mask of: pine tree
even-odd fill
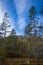
[[[37,31],[36,26],[37,26],[36,15],[37,14],[36,10],[34,6],[33,5],[29,11],[29,23],[25,28],[25,34],[30,37],[32,36],[36,36],[37,35]]]
[[[8,16],[7,12],[5,12],[3,21],[1,25],[0,30],[4,32],[3,33],[4,37],[6,37],[6,34],[9,32],[11,31],[7,31],[7,28],[10,27],[8,18],[10,17]]]
[[[10,35],[12,36],[15,36],[16,33],[14,29],[13,28]]]

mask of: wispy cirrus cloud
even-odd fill
[[[22,18],[18,19],[18,29],[21,30],[25,27],[26,21],[25,23],[25,18]]]
[[[26,14],[25,14],[26,13],[26,9],[27,9],[27,3],[26,3],[27,2],[26,0],[14,0],[14,2],[16,7],[16,10],[17,10],[17,15],[18,15],[17,25],[18,25],[18,31],[19,31],[19,34],[22,34],[23,31],[22,30],[23,30],[26,24]],[[21,31],[22,31],[22,32]]]
[[[2,23],[4,15],[4,14],[7,10],[4,6],[4,4],[2,0],[0,0],[0,23]]]
[[[17,12],[20,17],[20,13],[21,14],[25,11],[27,4],[26,5],[26,0],[14,0],[17,11]]]

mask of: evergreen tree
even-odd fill
[[[16,33],[14,29],[13,28],[10,35],[12,36],[15,36]]]
[[[6,33],[11,32],[6,30],[8,29],[6,28],[10,27],[8,18],[10,17],[8,16],[7,12],[5,12],[3,21],[0,27],[0,30],[4,32],[3,33],[4,37],[6,37]]]
[[[31,31],[32,33],[32,29],[30,21],[29,23],[25,28],[25,36],[29,36],[30,37],[32,35]]]
[[[33,5],[29,11],[29,23],[25,28],[25,34],[30,37],[32,36],[36,36],[37,35],[37,31],[36,26],[37,26],[36,15],[37,14],[36,10],[34,6]]]

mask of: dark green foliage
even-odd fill
[[[29,11],[29,23],[28,24],[25,28],[25,34],[30,37],[37,36],[37,31],[36,27],[37,29],[37,24],[36,17],[37,13],[35,7],[33,5]]]
[[[15,36],[16,33],[14,29],[12,29],[10,36]]]
[[[32,30],[31,23],[29,23],[25,28],[25,36],[29,36],[29,38],[32,34],[31,35]]]
[[[19,37],[16,36],[10,36],[5,39],[5,41],[3,40],[4,41],[1,47],[0,47],[0,51],[1,53],[0,53],[0,57],[4,58],[3,57],[13,57],[14,58],[14,57],[36,57],[36,44],[40,45],[38,46],[38,52],[40,56],[40,50],[42,51],[43,48],[43,39],[42,38],[39,39],[39,38],[35,39],[34,38],[28,38],[28,39],[25,39],[25,41],[22,40],[20,39],[19,41]],[[23,38],[24,39],[24,38]],[[1,42],[1,41],[0,42]],[[36,41],[37,41],[37,42]],[[36,43],[35,43],[36,42]],[[42,52],[41,53],[42,53]]]
[[[30,19],[30,20],[34,20],[34,18],[35,18],[37,13],[35,7],[36,6],[32,6],[30,10],[29,11],[30,17],[29,15]]]

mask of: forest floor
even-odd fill
[[[27,58],[2,58],[4,59],[0,60],[0,65],[43,65],[43,60],[41,58],[41,61],[40,59],[38,63],[37,60],[34,58],[29,58],[31,59]]]

